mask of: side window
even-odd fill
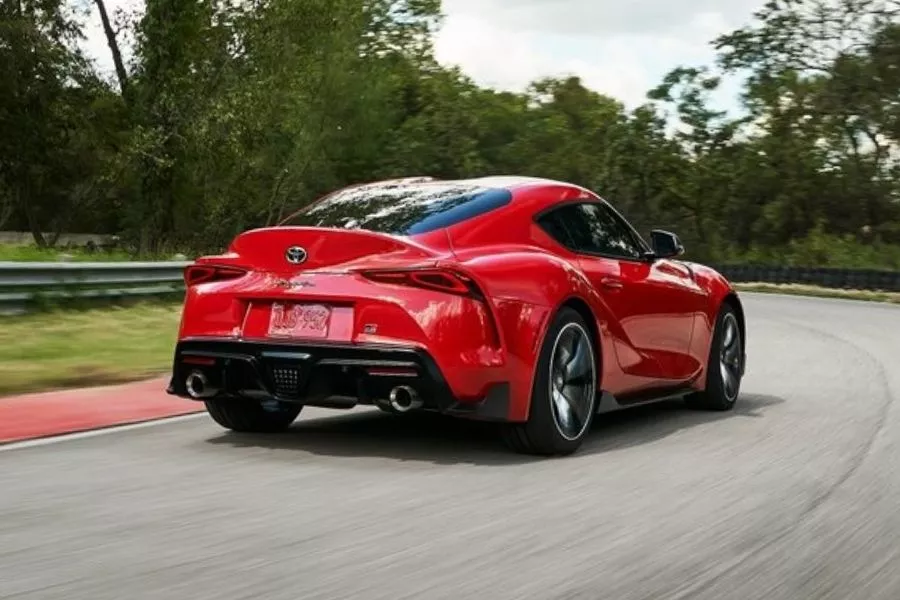
[[[604,229],[608,232],[607,237],[608,246],[605,252],[628,258],[641,258],[646,249],[637,238],[633,231],[614,210],[605,204],[598,203],[587,205],[595,210],[603,224]]]
[[[641,258],[644,250],[628,227],[622,223],[616,214],[603,204],[591,202],[566,205],[545,215],[539,220],[539,224],[553,237],[562,244],[576,251],[632,259]]]
[[[567,222],[572,220],[571,210],[572,206],[565,206],[545,214],[538,219],[538,225],[549,235],[562,245],[574,251],[579,250],[574,240]]]

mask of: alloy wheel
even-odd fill
[[[577,439],[583,434],[590,420],[590,414],[594,406],[596,379],[596,370],[593,349],[589,335],[579,323],[567,323],[559,332],[555,340],[551,356],[549,389],[553,418],[559,433],[568,440]]]
[[[736,398],[738,392],[741,375],[741,351],[742,347],[739,328],[735,316],[728,312],[723,320],[723,331],[719,362],[720,375],[724,392],[728,401],[733,402]]]

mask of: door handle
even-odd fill
[[[606,288],[611,289],[620,289],[623,287],[623,283],[618,279],[614,277],[603,277],[600,281],[601,285]]]

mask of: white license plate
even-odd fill
[[[323,338],[327,336],[331,317],[331,311],[329,307],[317,304],[282,303],[277,302],[272,305],[269,322],[268,336],[278,338]]]

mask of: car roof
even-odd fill
[[[416,177],[408,177],[376,181],[349,186],[337,191],[342,192],[355,190],[362,191],[366,189],[378,189],[383,187],[406,186],[416,187],[434,185],[439,187],[448,186],[478,187],[488,189],[505,189],[510,191],[527,187],[554,186],[561,186],[578,189],[585,189],[580,186],[570,183],[539,177],[512,175],[497,175],[472,178],[450,179],[440,179],[428,176]]]

